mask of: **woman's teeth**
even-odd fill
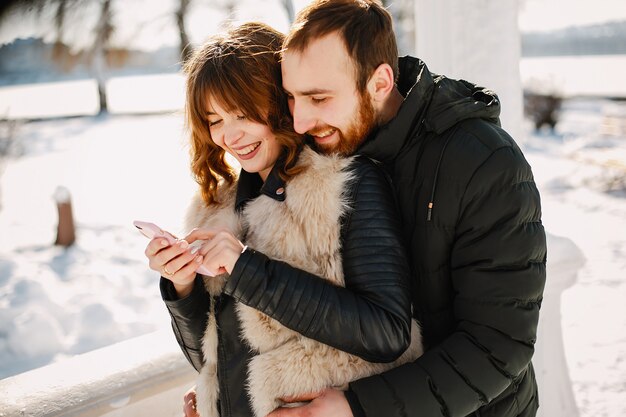
[[[260,146],[261,142],[256,142],[256,143],[246,146],[246,147],[236,151],[237,154],[243,156],[244,156],[252,152],[259,146]]]

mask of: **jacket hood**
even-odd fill
[[[396,116],[388,123],[380,127],[376,134],[367,140],[361,148],[361,152],[379,160],[392,159],[398,153],[405,142],[416,135],[418,128],[438,134],[442,133],[462,120],[480,118],[499,125],[500,103],[496,94],[492,91],[464,80],[453,80],[441,75],[431,73],[423,61],[414,57],[406,56],[399,59],[399,72],[398,89],[405,98]]]

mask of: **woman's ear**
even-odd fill
[[[395,81],[392,67],[388,64],[384,63],[377,67],[367,83],[367,89],[370,95],[375,102],[384,102],[395,87]]]

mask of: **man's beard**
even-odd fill
[[[377,125],[375,115],[375,111],[370,98],[369,92],[365,91],[360,98],[359,108],[357,114],[359,119],[352,123],[344,134],[338,129],[336,129],[338,134],[339,139],[337,143],[329,144],[319,144],[315,143],[315,148],[320,152],[326,154],[338,154],[344,156],[352,155],[365,140]]]

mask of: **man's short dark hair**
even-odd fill
[[[283,51],[303,52],[310,42],[335,32],[340,35],[355,66],[357,87],[359,91],[363,92],[370,77],[376,68],[383,63],[389,64],[393,70],[394,80],[398,78],[398,52],[395,34],[393,30],[392,17],[378,0],[315,0],[299,13],[292,27],[283,44]]]

